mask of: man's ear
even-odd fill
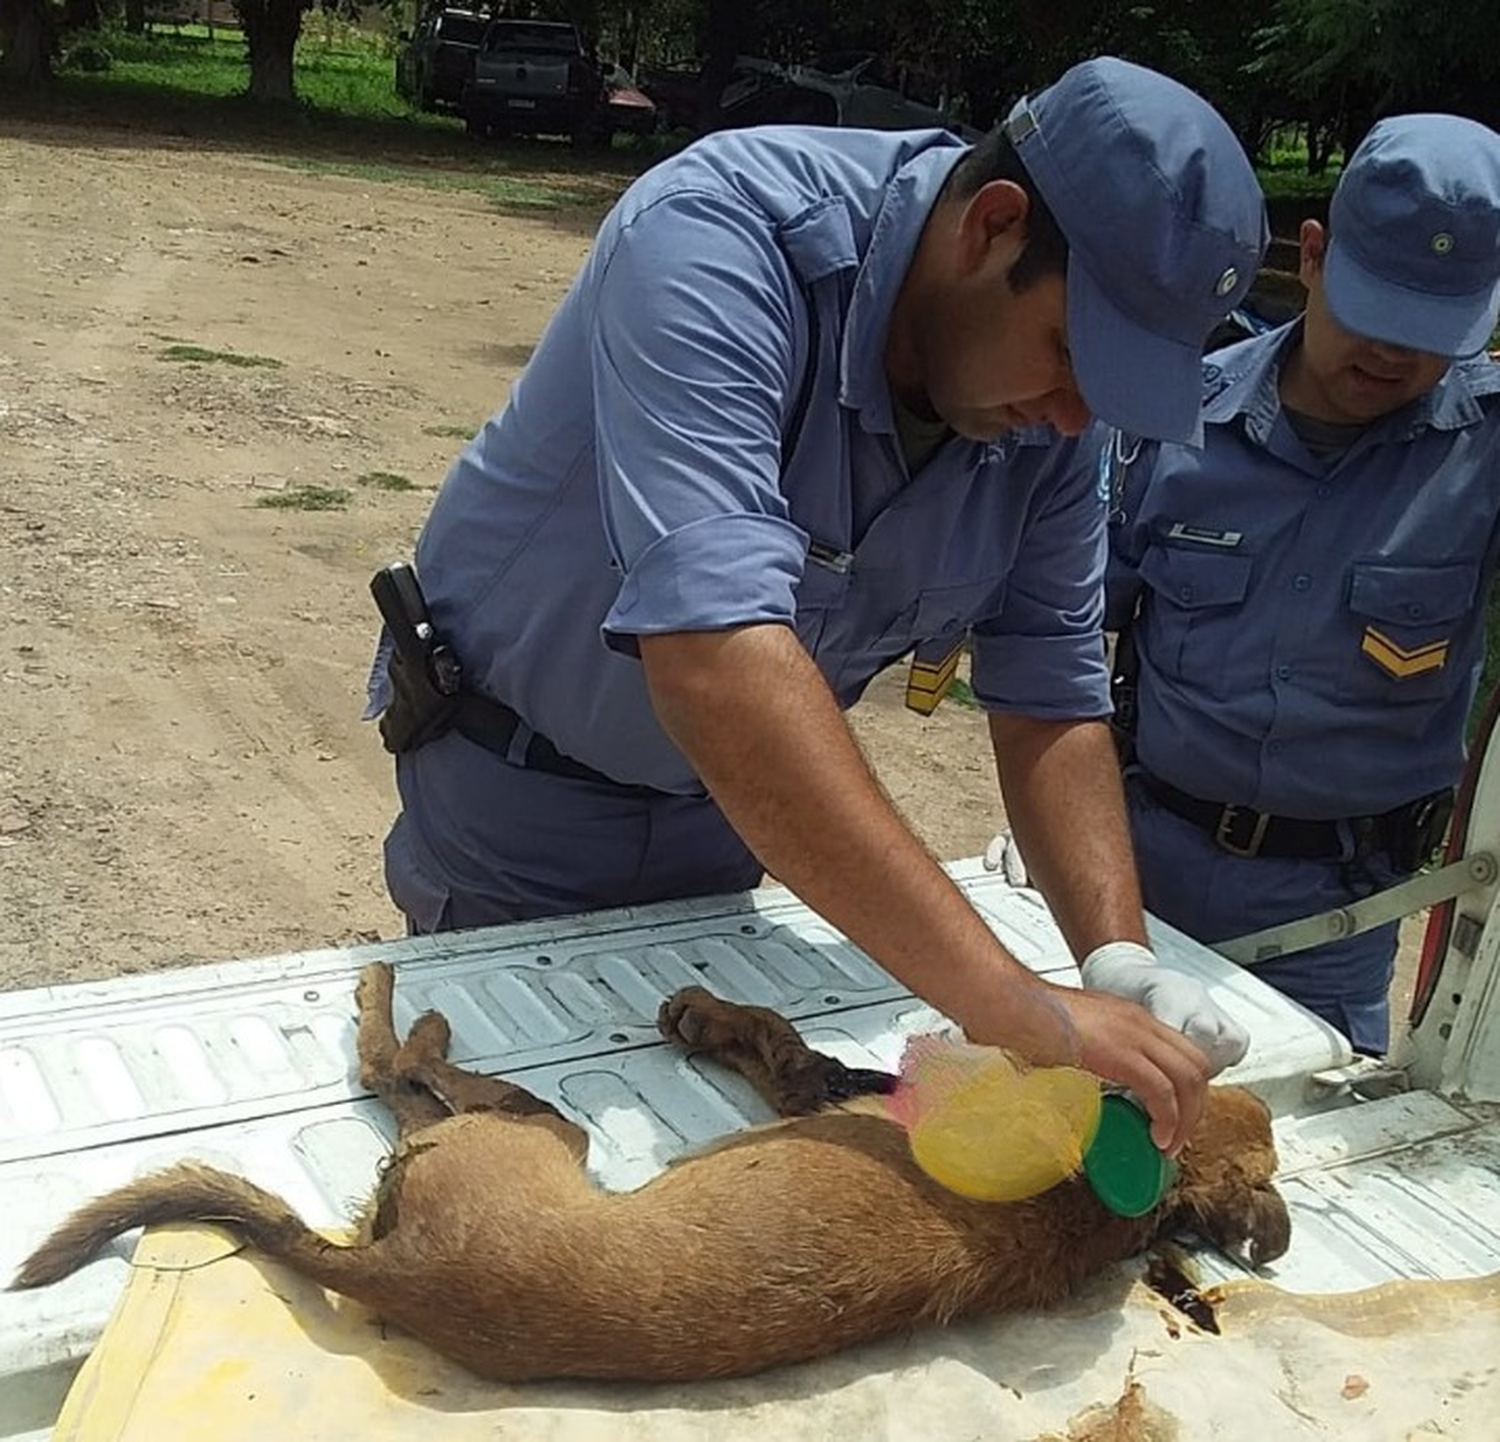
[[[1302,222],[1299,233],[1299,277],[1305,287],[1310,288],[1315,280],[1321,277],[1327,246],[1327,234],[1323,225],[1317,220],[1307,219]]]
[[[983,185],[965,203],[959,224],[960,259],[965,268],[995,266],[1002,271],[1007,271],[1024,248],[1031,201],[1024,188],[1012,181],[996,180]]]

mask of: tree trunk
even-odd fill
[[[43,88],[52,79],[51,60],[54,40],[47,0],[0,0],[0,81],[6,90],[33,90]]]
[[[124,10],[125,28],[128,33],[135,34],[143,34],[146,29],[145,0],[124,0]]]
[[[248,94],[251,99],[268,104],[291,104],[295,99],[293,68],[294,54],[308,0],[234,0],[246,41],[250,73]]]
[[[702,43],[704,62],[700,78],[698,130],[707,132],[717,129],[721,120],[719,104],[720,95],[729,81],[737,56],[742,53],[751,30],[754,8],[741,0],[708,0],[703,20]]]
[[[101,25],[101,16],[99,0],[63,0],[61,26],[64,32],[98,31]]]

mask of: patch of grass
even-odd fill
[[[256,502],[257,507],[308,511],[326,511],[346,509],[351,495],[347,489],[308,485],[289,489],[285,491],[259,498]]]
[[[395,492],[410,491],[416,489],[415,482],[402,474],[376,470],[363,473],[356,478],[358,484],[369,486],[376,489]]]
[[[163,348],[158,354],[160,359],[172,362],[209,364],[220,363],[243,368],[280,368],[284,364],[277,359],[257,355],[210,349],[187,343],[174,343]]]
[[[278,158],[278,162],[292,169],[315,174],[346,177],[377,183],[403,183],[441,191],[479,194],[501,208],[533,209],[553,209],[593,203],[598,198],[585,188],[469,170],[442,170],[377,162],[356,162],[289,156]]]
[[[955,677],[951,682],[947,698],[960,706],[970,709],[980,709],[980,705],[969,682],[961,677]]]
[[[1468,739],[1473,740],[1478,723],[1482,717],[1490,694],[1500,682],[1500,589],[1492,589],[1486,603],[1486,641],[1480,679],[1468,724]]]
[[[475,142],[457,116],[420,112],[394,92],[394,44],[389,36],[370,34],[309,10],[294,58],[295,103],[271,106],[248,99],[249,67],[239,31],[188,26],[136,35],[111,27],[98,37],[113,61],[104,73],[63,67],[54,85],[39,95],[0,94],[0,112],[52,125],[105,126],[181,137],[215,149],[243,151],[304,170],[377,183],[393,182],[482,195],[498,208],[534,215],[549,210],[581,234],[592,232],[598,211],[611,203],[626,183],[663,153],[658,147],[620,143],[598,152],[578,153],[560,140]]]
[[[1320,175],[1309,175],[1304,168],[1261,166],[1257,171],[1259,182],[1268,202],[1291,200],[1315,200],[1330,198],[1340,176],[1338,170],[1333,168]]]
[[[479,425],[469,426],[450,424],[433,424],[422,427],[423,433],[431,436],[464,440],[470,440],[479,429]]]

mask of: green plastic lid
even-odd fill
[[[1098,1131],[1083,1158],[1083,1168],[1088,1181],[1101,1202],[1116,1215],[1133,1218],[1146,1214],[1161,1201],[1176,1175],[1176,1164],[1159,1150],[1151,1139],[1149,1119],[1140,1106],[1121,1093],[1103,1096]]]

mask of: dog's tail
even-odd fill
[[[350,1273],[364,1247],[341,1247],[313,1231],[282,1199],[235,1175],[188,1162],[146,1176],[86,1204],[65,1220],[22,1265],[11,1284],[12,1291],[49,1285],[74,1272],[117,1236],[140,1226],[177,1221],[219,1222],[259,1250],[334,1290],[350,1291]]]

